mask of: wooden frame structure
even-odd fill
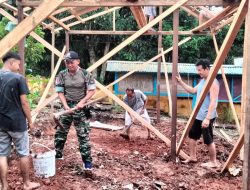
[[[17,19],[7,12],[5,9],[24,15],[24,20],[19,23],[16,28],[0,41],[0,58],[19,42],[29,34],[50,50],[54,54],[58,56],[59,60],[48,85],[37,107],[33,112],[34,119],[41,108],[54,99],[56,95],[46,99],[49,88],[58,69],[63,55],[69,48],[69,40],[67,40],[66,47],[62,52],[58,50],[52,45],[44,40],[33,32],[34,28],[40,24],[45,28],[52,30],[54,32],[58,32],[63,29],[66,31],[67,36],[77,34],[91,34],[96,35],[100,34],[111,35],[130,35],[127,39],[87,69],[90,73],[105,62],[119,51],[142,35],[172,35],[175,40],[175,46],[165,51],[161,50],[158,55],[143,64],[143,66],[160,57],[164,58],[164,54],[175,48],[173,54],[176,64],[178,59],[178,46],[191,39],[190,37],[178,43],[178,35],[203,35],[211,34],[215,45],[217,56],[204,88],[190,117],[177,148],[176,153],[185,159],[187,156],[181,149],[188,132],[209,89],[220,68],[221,70],[230,104],[238,129],[244,129],[235,147],[223,168],[222,171],[228,168],[238,153],[243,143],[245,133],[245,151],[244,172],[248,176],[244,176],[244,182],[246,179],[248,183],[244,184],[244,189],[248,189],[250,176],[249,171],[249,137],[250,139],[249,120],[246,116],[250,111],[248,107],[249,101],[246,95],[250,89],[250,85],[247,79],[249,73],[250,51],[250,38],[249,33],[245,34],[244,65],[242,88],[242,115],[241,128],[236,114],[229,91],[222,65],[233,42],[246,16],[250,21],[250,5],[249,0],[236,1],[233,4],[220,0],[139,0],[134,3],[121,0],[58,0],[38,0],[34,1],[30,0],[23,0],[19,1],[18,9],[9,5],[4,0],[0,2],[0,14],[17,24]],[[179,31],[174,28],[174,31],[169,31],[147,32],[150,28],[160,22],[166,17],[174,12],[177,14],[180,8],[196,18],[199,14],[195,7],[200,6],[211,6],[211,5],[227,7],[222,12],[190,31]],[[115,11],[124,6],[129,6],[138,24],[139,31],[115,31],[115,19],[113,19],[113,31],[79,31],[71,30],[71,27],[110,13],[115,16]],[[141,117],[108,90],[109,87],[120,81],[139,69],[139,67],[126,74],[106,87],[96,82],[99,89],[129,112],[153,132],[169,146],[171,145],[171,141],[151,125],[147,124]],[[167,10],[163,12],[152,21],[147,23],[141,7],[146,5],[163,6],[171,6]],[[228,24],[231,24],[230,29],[220,49],[217,46],[215,33]],[[88,17],[81,18],[85,14],[95,10],[103,9],[101,7],[111,7]],[[68,12],[71,15],[61,19],[57,19],[57,15],[64,12]],[[35,10],[29,16],[25,11],[30,9],[29,7]],[[172,108],[176,106],[176,100],[171,99]],[[246,28],[250,28],[250,23],[246,21]],[[211,33],[203,30],[213,28]],[[50,20],[49,24],[42,21]],[[175,115],[175,109],[171,112]],[[172,96],[176,95],[172,92]]]

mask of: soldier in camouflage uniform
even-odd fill
[[[89,123],[86,116],[86,109],[83,105],[94,95],[96,86],[94,79],[90,73],[83,69],[79,67],[80,60],[78,55],[75,51],[71,51],[65,55],[64,60],[67,69],[60,72],[56,78],[55,84],[55,88],[62,103],[65,110],[69,110],[72,108],[77,107],[78,109],[70,114],[61,116],[59,120],[62,126],[57,129],[55,136],[56,159],[63,159],[63,151],[64,145],[67,139],[67,135],[69,131],[70,127],[73,121],[75,127],[78,139],[79,144],[79,148],[84,165],[85,169],[92,169],[92,164],[91,149],[89,141],[89,136],[90,128]]]

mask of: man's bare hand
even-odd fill
[[[28,122],[28,129],[31,130],[35,127],[34,126],[32,122]]]
[[[179,73],[176,77],[178,83],[179,81],[179,84],[182,80],[180,75]]]
[[[202,128],[207,128],[209,126],[210,120],[206,118],[205,118],[202,123]]]
[[[80,101],[76,106],[78,109],[82,109],[85,105],[85,102]]]

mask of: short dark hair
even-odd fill
[[[8,60],[12,58],[17,60],[21,60],[20,54],[19,56],[17,53],[13,52],[8,52],[2,59],[4,63]]]
[[[207,59],[199,59],[196,63],[196,64],[194,65],[199,66],[201,65],[203,69],[210,69],[210,66],[211,62]]]
[[[134,92],[134,88],[129,87],[125,90],[128,91]]]

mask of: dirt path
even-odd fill
[[[201,140],[198,146],[198,163],[194,164],[186,165],[179,163],[174,163],[170,161],[170,149],[160,140],[156,136],[151,140],[146,140],[147,134],[145,129],[136,125],[132,131],[133,135],[131,141],[126,141],[119,136],[119,132],[114,132],[97,129],[92,129],[91,134],[92,152],[95,175],[93,179],[85,178],[82,172],[82,164],[78,148],[78,144],[75,132],[72,126],[65,148],[65,159],[57,162],[56,167],[57,171],[56,176],[46,179],[37,178],[32,173],[32,179],[41,183],[41,190],[85,190],[105,189],[110,190],[129,189],[129,185],[133,189],[163,189],[170,190],[185,189],[196,190],[200,189],[219,190],[234,190],[241,189],[242,185],[242,176],[233,177],[226,173],[221,174],[201,168],[200,165],[203,162],[208,160],[207,151]],[[53,147],[53,136],[54,132],[52,124],[48,121],[39,126],[42,132],[42,137],[38,138],[31,136],[31,142],[38,142]],[[22,185],[22,181],[19,172],[18,166],[14,155],[10,161],[9,180],[11,189],[21,189]],[[222,163],[226,159],[232,148],[225,142],[216,138],[215,141],[218,146],[218,158]],[[170,123],[166,121],[156,126],[160,131],[169,136],[170,130]],[[121,126],[124,121],[117,119],[109,122],[109,124],[115,124]],[[237,161],[238,166],[242,164],[240,161]],[[179,125],[179,131],[183,126]],[[185,144],[184,150],[187,148]]]

